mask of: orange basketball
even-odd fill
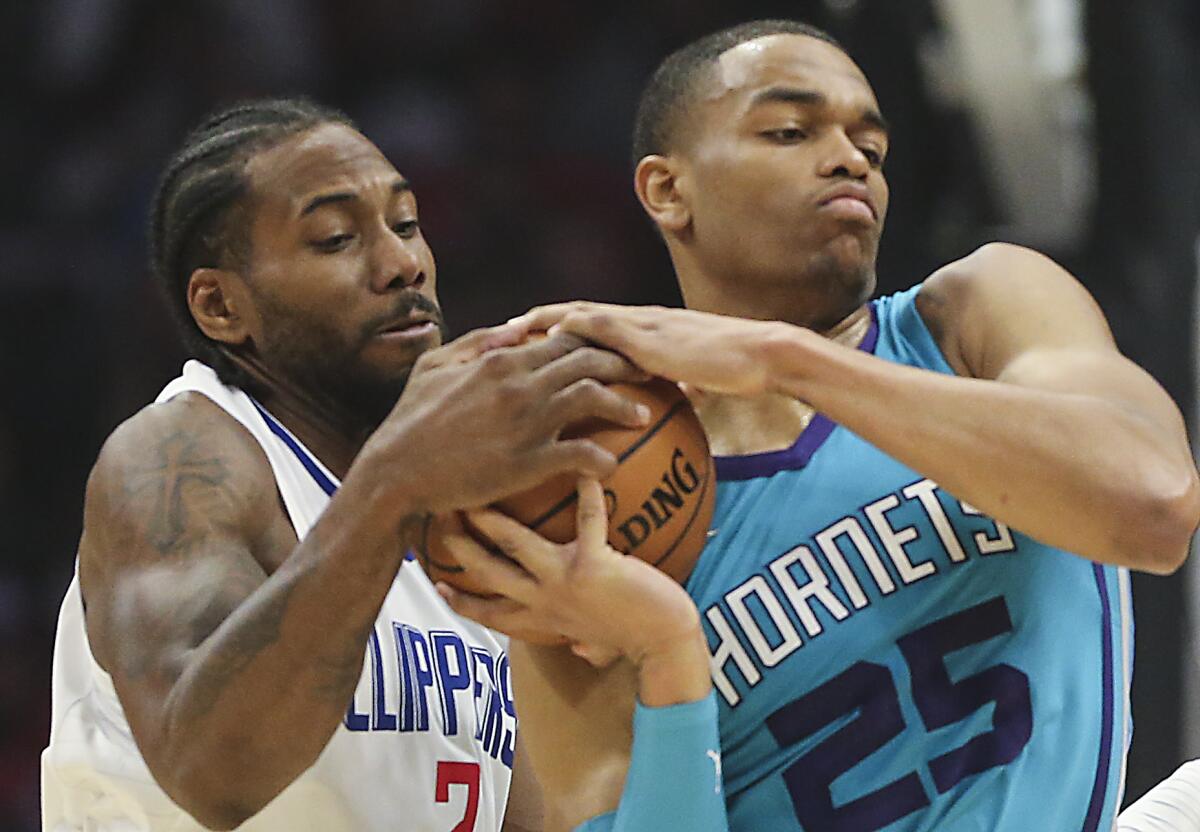
[[[610,518],[608,541],[613,548],[651,563],[681,583],[688,577],[706,542],[714,505],[715,474],[705,434],[691,405],[674,384],[661,378],[642,383],[610,385],[614,390],[651,408],[651,420],[645,428],[633,429],[599,421],[577,426],[564,433],[564,438],[589,437],[618,456],[619,467],[602,482]],[[565,543],[575,539],[576,477],[563,475],[497,502],[494,506],[554,542]],[[465,524],[459,515],[437,516],[429,527],[419,559],[432,580],[442,580],[462,590],[482,595],[490,594],[488,587],[461,566],[440,540],[444,533],[463,530]]]

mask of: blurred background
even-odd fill
[[[347,111],[416,186],[426,234],[435,250],[446,317],[456,332],[501,320],[539,302],[580,297],[630,303],[679,303],[666,256],[632,196],[627,151],[634,101],[647,75],[667,52],[704,33],[755,17],[797,17],[825,27],[841,39],[872,81],[895,134],[887,167],[893,198],[879,266],[881,292],[904,288],[989,239],[1021,242],[1044,250],[1076,272],[1103,304],[1124,351],[1157,376],[1192,419],[1198,341],[1194,303],[1200,221],[1200,4],[1189,0],[796,0],[649,0],[576,3],[559,0],[177,0],[4,0],[0,10],[0,350],[0,830],[34,830],[38,824],[37,758],[47,738],[50,654],[57,608],[73,567],[86,475],[105,436],[175,376],[183,356],[146,269],[144,218],[158,171],[187,129],[210,109],[250,95],[304,93]],[[1136,797],[1188,756],[1200,756],[1200,675],[1193,634],[1200,624],[1190,567],[1177,577],[1134,579],[1138,653],[1134,693],[1136,729],[1128,771],[1128,798]]]

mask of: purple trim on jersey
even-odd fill
[[[328,478],[311,457],[299,444],[264,408],[251,398],[253,404],[263,418],[269,430],[283,441],[313,478],[317,484],[327,495],[332,496],[338,487]]]
[[[803,468],[834,430],[837,424],[821,413],[816,413],[794,443],[787,449],[746,455],[713,457],[718,481],[746,480],[770,475],[782,470],[792,470]],[[871,324],[857,348],[873,355],[878,344],[879,328],[876,307],[874,301],[870,305]]]
[[[1111,633],[1112,619],[1104,569],[1101,564],[1094,564],[1093,569],[1101,603],[1102,616],[1101,629],[1103,698],[1102,707],[1101,741],[1096,776],[1082,832],[1096,832],[1103,812],[1109,777],[1114,728],[1114,693],[1113,689],[1114,659],[1111,646]]]

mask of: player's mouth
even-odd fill
[[[423,312],[413,312],[412,314],[390,321],[376,331],[376,337],[390,341],[414,341],[423,339],[438,331],[438,324],[430,314]]]
[[[842,219],[863,222],[872,225],[878,224],[878,213],[868,188],[860,183],[843,183],[825,192],[818,200],[818,209]]]

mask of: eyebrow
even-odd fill
[[[320,207],[331,204],[354,201],[360,199],[356,193],[347,191],[341,191],[318,195],[308,201],[300,212],[301,217],[308,215]],[[402,177],[395,180],[391,185],[391,193],[395,195],[411,191],[411,183]]]
[[[779,102],[818,107],[828,105],[828,99],[824,94],[816,91],[790,87],[772,87],[757,93],[752,99],[750,106],[753,108],[768,103]],[[890,126],[881,113],[873,107],[867,107],[860,115],[861,122],[881,130],[886,133],[890,133]]]

